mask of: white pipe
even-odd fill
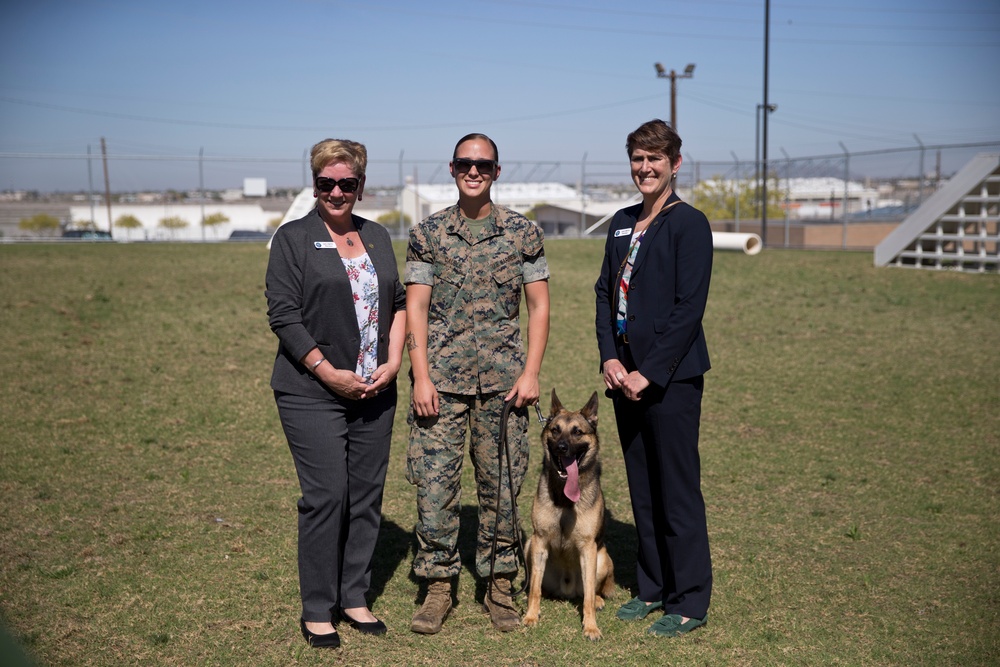
[[[762,242],[759,235],[752,233],[713,232],[713,248],[719,250],[740,250],[750,256],[759,254],[762,249]]]

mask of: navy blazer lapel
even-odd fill
[[[620,267],[624,262],[631,244],[631,240],[637,220],[638,215],[641,211],[641,204],[623,209],[623,215],[618,227],[614,230],[614,234],[611,255],[611,260],[614,267]]]
[[[637,273],[653,242],[656,236],[662,228],[666,226],[666,217],[670,209],[681,201],[675,192],[672,192],[664,206],[646,230],[639,247],[638,252],[632,270],[633,276]]]

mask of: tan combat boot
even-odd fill
[[[426,596],[423,604],[413,617],[411,624],[411,631],[422,634],[435,634],[439,632],[446,617],[452,606],[452,595],[450,579],[430,579]]]
[[[521,622],[520,616],[514,607],[511,595],[512,585],[510,579],[503,577],[497,577],[496,582],[488,586],[484,599],[484,608],[489,614],[494,627],[503,632],[508,632],[514,630],[520,626]]]

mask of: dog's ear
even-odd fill
[[[597,417],[599,402],[598,397],[598,393],[595,391],[585,406],[581,409],[581,414],[592,426],[596,432],[597,424]]]
[[[551,395],[551,404],[550,417],[553,417],[563,410],[563,407],[556,393],[556,390],[553,388]]]

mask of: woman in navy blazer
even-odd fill
[[[596,327],[603,379],[614,404],[617,426],[623,451],[639,545],[637,560],[638,595],[619,609],[617,616],[625,620],[642,619],[657,608],[666,612],[648,630],[659,636],[678,636],[706,623],[712,584],[712,574],[704,502],[700,487],[698,440],[704,373],[711,368],[702,323],[708,295],[713,255],[712,231],[703,213],[681,201],[672,189],[681,161],[681,138],[662,120],[652,120],[627,136],[632,179],[642,196],[642,203],[618,211],[610,222],[600,277],[596,284]]]
[[[302,603],[301,632],[314,647],[337,647],[341,642],[333,624],[342,619],[365,634],[383,634],[387,626],[371,614],[366,597],[370,583],[372,557],[381,519],[381,505],[397,396],[396,377],[401,364],[405,324],[405,296],[388,232],[378,224],[353,215],[353,207],[363,194],[367,156],[364,145],[347,140],[326,140],[313,146],[311,159],[317,208],[304,217],[281,226],[273,236],[266,278],[269,325],[280,340],[270,382],[300,482],[298,563]]]

